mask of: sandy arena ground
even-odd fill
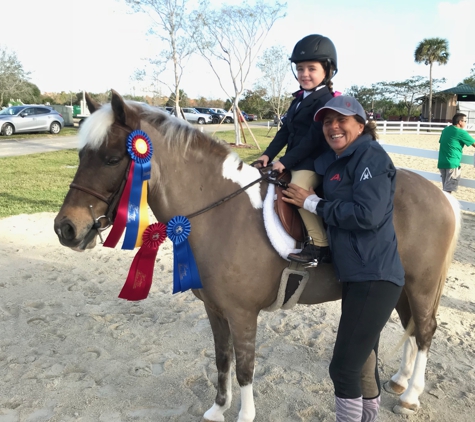
[[[214,403],[216,376],[211,330],[202,304],[190,292],[172,296],[172,248],[168,240],[159,250],[151,293],[146,301],[132,303],[117,298],[135,253],[99,247],[81,254],[60,246],[53,231],[54,212],[33,215],[21,215],[0,220],[0,422],[126,422],[130,421],[179,422],[200,421],[202,414]],[[257,364],[255,373],[254,392],[257,413],[256,422],[334,422],[333,390],[328,370],[339,314],[339,302],[311,307],[297,306],[292,310],[261,314],[257,342]],[[380,422],[473,422],[475,418],[475,254],[475,214],[464,213],[464,227],[439,310],[439,327],[435,336],[427,368],[427,384],[421,399],[422,406],[417,414],[409,417],[396,415],[390,411],[398,399],[383,391]],[[394,355],[392,350],[403,333],[395,313],[383,331],[380,358],[381,377],[385,382],[399,367],[400,351]],[[437,136],[383,136],[381,141],[437,150]],[[395,165],[437,172],[435,161],[393,155]],[[239,387],[233,378],[233,405],[226,415],[226,421],[236,421],[239,408]],[[475,203],[475,191],[466,188],[456,196]],[[464,165],[462,177],[475,179],[475,168]]]

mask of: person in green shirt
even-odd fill
[[[442,132],[439,142],[440,143],[438,161],[438,168],[441,174],[442,180],[442,187],[444,191],[451,193],[457,190],[461,174],[461,168],[460,164],[462,156],[462,151],[464,146],[470,146],[475,147],[475,140],[465,129],[467,122],[466,114],[460,113],[456,113],[453,117],[451,126],[446,127]]]

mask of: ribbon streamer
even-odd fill
[[[188,219],[183,216],[174,216],[169,222],[167,226],[167,234],[174,246],[174,261],[173,284],[173,294],[191,289],[197,289],[202,288],[202,286],[198,270],[191,248],[187,239],[191,230],[191,225]]]
[[[133,249],[142,245],[142,236],[149,223],[147,207],[147,182],[150,178],[151,172],[151,159],[153,152],[153,146],[150,139],[146,133],[137,129],[129,134],[126,147],[132,161],[127,177],[127,181],[119,203],[116,217],[113,226],[109,235],[104,243],[105,247],[115,247],[124,231],[126,231],[122,249]]]
[[[118,297],[124,299],[131,301],[136,301],[145,299],[148,295],[151,287],[156,256],[159,248],[166,238],[166,226],[162,223],[157,222],[151,225],[145,230],[142,237],[143,241],[142,245],[134,258],[125,283]]]

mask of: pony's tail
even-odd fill
[[[437,289],[436,301],[434,305],[433,311],[433,315],[435,319],[437,313],[441,298],[443,289],[444,288],[448,272],[450,266],[456,249],[460,233],[462,224],[462,216],[459,201],[449,194],[444,191],[444,194],[452,207],[454,213],[455,221],[455,226],[453,236],[448,250],[444,261]]]

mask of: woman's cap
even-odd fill
[[[348,96],[337,96],[328,101],[325,106],[319,109],[316,113],[314,117],[314,121],[322,121],[324,115],[327,110],[333,110],[337,112],[346,116],[350,116],[357,115],[361,117],[366,122],[366,114],[364,109],[358,101],[354,97]]]

